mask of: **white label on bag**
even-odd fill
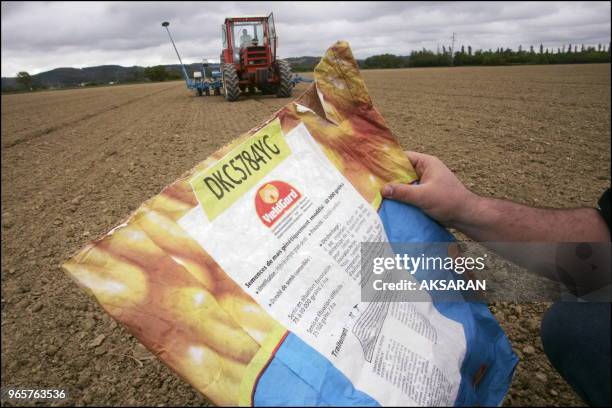
[[[355,388],[366,393],[383,405],[453,405],[461,380],[460,369],[467,346],[462,326],[440,314],[431,303],[360,302],[360,242],[386,242],[387,238],[378,214],[350,183],[329,161],[304,125],[300,124],[284,137],[290,152],[253,186],[211,221],[199,205],[178,222],[215,260],[225,272],[279,322],[328,359],[351,380]]]

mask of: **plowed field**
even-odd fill
[[[2,96],[1,156],[2,160],[2,388],[65,389],[69,397],[58,405],[202,405],[207,401],[142,348],[138,342],[112,320],[60,270],[59,265],[86,242],[107,232],[143,202],[218,148],[273,113],[289,100],[260,96],[230,104],[221,97],[196,97],[179,82],[46,92]],[[480,193],[533,205],[560,207],[593,206],[610,181],[610,64],[596,65],[391,70],[367,71],[363,73],[375,103],[405,148],[439,155],[469,187]],[[581,405],[581,401],[551,367],[541,348],[538,333],[541,313],[547,308],[545,304],[496,304],[491,306],[521,358],[506,404],[519,405]],[[295,94],[307,88],[300,84]]]

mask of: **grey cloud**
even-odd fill
[[[76,3],[50,2],[2,2],[2,75],[13,75],[21,69],[34,73],[60,66],[85,66],[103,64],[144,65],[175,62],[175,56],[160,22],[166,20],[171,21],[171,29],[184,60],[191,62],[205,58],[218,58],[221,49],[220,28],[225,16],[274,13],[280,40],[281,56],[321,55],[330,44],[339,39],[350,40],[357,58],[364,58],[375,53],[388,52],[407,54],[413,49],[430,48],[449,44],[452,32],[457,32],[457,45],[471,45],[475,48],[516,47],[520,44],[555,48],[566,43],[607,44],[610,40],[610,2],[298,2],[133,2],[129,3],[99,2]]]

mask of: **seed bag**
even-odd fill
[[[326,53],[314,71],[315,81],[304,94],[278,111],[270,119],[206,159],[133,212],[126,221],[87,246],[63,265],[63,269],[111,315],[162,361],[214,403],[224,405],[499,405],[508,389],[517,359],[501,329],[484,304],[466,302],[362,303],[360,287],[360,242],[416,242],[451,241],[454,237],[415,207],[382,199],[379,190],[388,182],[414,182],[417,177],[401,148],[372,103],[347,42],[337,42]]]

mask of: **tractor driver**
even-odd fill
[[[242,30],[242,34],[240,37],[240,46],[241,48],[246,47],[250,45],[252,41],[252,38],[248,33],[246,29],[244,29]]]

